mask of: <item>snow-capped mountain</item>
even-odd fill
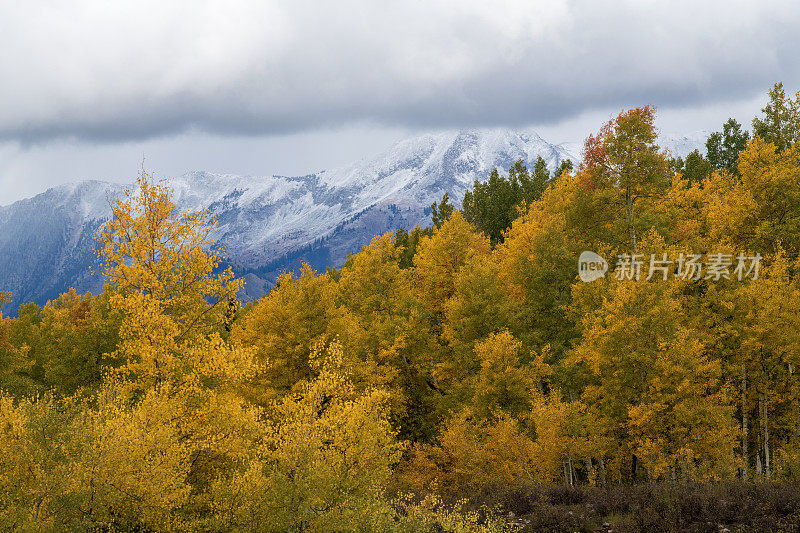
[[[669,133],[663,134],[659,136],[659,145],[669,150],[672,156],[676,158],[680,157],[685,159],[688,154],[697,149],[702,154],[706,153],[705,144],[711,132],[707,130],[699,130],[685,134]]]
[[[579,160],[565,145],[552,145],[530,130],[513,131],[496,129],[441,132],[419,136],[399,142],[384,153],[344,167],[298,177],[272,176],[243,176],[194,172],[169,181],[176,203],[183,211],[207,207],[219,220],[217,239],[226,249],[226,259],[247,282],[244,297],[254,298],[266,293],[280,270],[298,267],[304,260],[317,269],[341,265],[347,256],[369,242],[373,236],[389,230],[428,223],[429,206],[447,191],[457,205],[476,179],[486,179],[493,168],[507,169],[520,159],[531,165],[541,155],[552,169],[564,159]],[[41,304],[73,286],[79,291],[99,291],[103,280],[89,272],[94,264],[94,235],[110,213],[110,204],[121,195],[126,186],[96,181],[87,181],[53,188],[37,196],[0,207],[0,289],[13,291],[14,304],[4,310],[14,313],[18,303],[32,301]]]

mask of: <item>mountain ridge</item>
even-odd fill
[[[540,155],[552,170],[565,158],[579,161],[565,143],[552,145],[532,130],[483,129],[434,132],[402,140],[377,156],[364,158],[345,166],[299,176],[247,176],[196,171],[166,181],[180,210],[208,209],[220,221],[214,237],[225,247],[228,263],[247,280],[244,299],[256,298],[269,290],[276,274],[285,269],[294,269],[304,260],[317,269],[340,265],[376,234],[429,222],[429,206],[447,191],[457,204],[476,179],[486,179],[493,168],[507,169],[520,159],[531,166]],[[95,262],[93,250],[94,234],[110,214],[111,203],[130,185],[90,180],[53,187],[35,196],[0,207],[0,289],[11,290],[14,303],[5,310],[13,314],[21,302],[33,301],[40,305],[73,286],[80,292],[101,290],[102,278],[88,275]],[[680,145],[682,152],[693,142],[687,136]]]

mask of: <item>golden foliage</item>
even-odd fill
[[[80,529],[360,531],[502,531],[507,526],[462,503],[447,507],[440,498],[480,497],[528,484],[706,480],[740,477],[797,479],[800,412],[800,218],[799,149],[790,143],[779,148],[757,137],[746,146],[735,169],[710,172],[703,181],[667,176],[666,155],[656,146],[652,107],[625,112],[587,141],[587,159],[576,175],[561,172],[510,226],[495,249],[458,211],[429,230],[419,230],[398,245],[391,233],[376,237],[340,269],[317,274],[309,266],[280,276],[271,293],[242,311],[236,296],[243,283],[222,265],[222,250],[213,247],[214,223],[207,212],[179,213],[167,187],[142,174],[137,189],[113,205],[113,217],[99,234],[107,286],[99,297],[68,292],[44,306],[22,306],[18,318],[0,317],[0,423],[0,526],[9,529],[57,531]],[[761,254],[763,262],[758,279],[659,279],[578,281],[575,262],[583,249],[611,258],[622,252],[676,256],[684,252]]]

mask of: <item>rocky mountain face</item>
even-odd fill
[[[357,251],[378,233],[429,222],[429,206],[447,191],[457,205],[476,179],[486,179],[493,168],[507,169],[520,159],[531,165],[541,155],[552,169],[564,159],[578,160],[574,144],[555,145],[547,142],[531,130],[496,130],[455,131],[424,135],[399,142],[384,153],[343,167],[298,177],[274,176],[244,176],[193,172],[169,181],[177,205],[184,211],[207,207],[219,220],[216,240],[225,247],[227,260],[247,282],[242,296],[248,300],[267,293],[279,271],[296,268],[304,261],[317,269],[341,265],[349,254]],[[93,249],[97,230],[109,216],[111,203],[122,195],[125,186],[92,180],[53,188],[37,196],[0,207],[0,289],[12,291],[14,302],[3,310],[13,315],[19,303],[31,301],[42,304],[74,286],[79,292],[100,291],[103,281],[100,275],[90,274],[97,262]],[[683,155],[702,144],[700,135],[679,137],[674,155]]]

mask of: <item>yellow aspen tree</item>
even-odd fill
[[[92,449],[95,464],[106,464],[109,474],[108,491],[98,506],[114,507],[114,498],[124,498],[124,484],[114,483],[113,471],[126,472],[126,455],[117,452],[129,446],[131,458],[159,455],[166,459],[159,463],[160,475],[171,488],[163,494],[185,494],[189,487],[201,493],[220,472],[235,466],[248,452],[249,443],[258,436],[257,411],[249,408],[237,393],[241,383],[255,372],[250,349],[225,343],[216,327],[224,318],[225,305],[242,285],[229,269],[215,273],[221,259],[219,251],[211,249],[213,228],[205,212],[180,213],[172,202],[168,188],[144,174],[138,179],[138,189],[112,205],[112,219],[104,226],[99,236],[110,295],[109,304],[120,320],[119,345],[114,355],[123,360],[122,365],[110,372],[106,389],[114,392],[104,405],[113,413],[106,417],[102,408],[90,424],[94,433],[103,436]],[[148,465],[134,462],[130,466],[133,480],[146,476]],[[134,507],[134,515],[145,521],[144,509]],[[170,521],[170,515],[158,518],[159,528]],[[101,483],[103,470],[92,469],[98,476],[94,483]],[[124,424],[127,419],[131,425],[114,429],[114,424]],[[167,511],[180,505],[164,505]]]
[[[497,253],[488,257],[472,258],[456,276],[454,296],[446,303],[443,330],[444,337],[452,348],[457,362],[456,366],[466,375],[475,372],[480,366],[474,355],[475,344],[493,333],[509,326],[510,316],[509,296],[503,284],[498,282],[500,275],[500,266]]]
[[[480,365],[479,369],[467,382],[474,395],[472,403],[477,413],[489,419],[493,413],[503,412],[515,417],[524,417],[530,409],[534,398],[540,393],[544,379],[548,378],[552,372],[542,357],[536,357],[529,363],[521,362],[522,346],[506,329],[490,336],[475,346],[475,353]]]
[[[524,417],[533,437],[533,453],[536,458],[535,469],[537,473],[536,479],[543,483],[560,481],[571,486],[577,483],[577,473],[583,461],[587,481],[597,483],[603,481],[594,475],[592,457],[602,457],[603,446],[594,439],[595,434],[590,427],[590,420],[585,406],[580,400],[564,401],[561,390],[553,389],[547,394],[534,390],[530,412]]]
[[[582,169],[588,188],[597,193],[596,198],[603,211],[610,208],[613,213],[615,229],[614,236],[631,253],[636,250],[640,233],[652,227],[652,204],[655,197],[661,195],[669,184],[669,168],[667,154],[658,147],[655,124],[655,108],[648,105],[623,112],[603,126],[598,134],[588,138],[585,145]]]
[[[348,371],[357,389],[380,388],[390,393],[392,418],[397,428],[407,433],[410,399],[418,387],[416,345],[420,343],[419,334],[412,322],[411,270],[400,268],[401,248],[396,246],[394,237],[390,232],[376,237],[358,253],[350,257],[342,269],[338,283],[337,302],[341,311],[331,322],[332,329],[336,332],[345,352],[351,354],[347,359],[352,367]]]
[[[800,385],[797,374],[800,344],[800,291],[795,274],[797,265],[779,247],[779,253],[762,267],[758,279],[742,285],[734,294],[737,313],[737,327],[739,331],[740,351],[737,358],[748,377],[742,400],[742,411],[752,422],[743,437],[748,439],[755,461],[756,472],[770,478],[777,470],[786,475],[798,469],[796,449],[800,443]],[[780,465],[775,464],[775,458],[780,458]]]
[[[331,332],[330,321],[337,312],[335,304],[335,282],[326,274],[318,276],[306,263],[297,277],[289,271],[278,277],[275,288],[256,303],[251,312],[232,329],[231,336],[234,345],[242,347],[252,347],[259,368],[245,386],[247,397],[258,405],[266,406],[289,392],[301,381],[314,378],[310,359],[313,346],[320,342],[326,343],[335,340],[336,334]]]
[[[400,473],[401,484],[419,493],[438,492],[448,496],[474,496],[534,481],[546,481],[541,477],[540,460],[532,441],[515,418],[500,412],[492,421],[476,415],[470,408],[451,414],[441,429],[438,445],[418,443],[412,448],[409,459],[403,466]]]
[[[592,376],[583,395],[583,401],[591,409],[599,439],[611,443],[614,448],[605,453],[618,459],[615,475],[634,481],[641,472],[652,479],[672,477],[672,468],[681,469],[676,475],[692,476],[699,471],[731,471],[735,435],[731,411],[720,396],[721,369],[718,361],[710,358],[694,332],[686,326],[679,300],[680,287],[673,281],[635,281],[609,282],[599,310],[583,315],[583,340],[575,349],[568,362],[586,365]],[[688,447],[692,452],[692,459],[682,465],[680,450]],[[591,291],[591,287],[577,287],[582,291]]]
[[[13,333],[13,326],[20,324],[2,316],[2,305],[11,301],[11,292],[0,292],[0,390],[15,393],[28,392],[32,387],[31,378],[20,374],[27,373],[34,366],[35,361],[30,355],[30,346],[23,342],[15,341]]]
[[[217,274],[213,273],[222,260],[218,250],[210,249],[215,222],[205,212],[181,213],[172,202],[168,186],[154,182],[150,176],[141,174],[136,191],[127,191],[125,199],[113,203],[112,216],[98,236],[108,286],[112,293],[111,304],[121,315],[120,344],[116,354],[126,360],[118,372],[132,391],[155,389],[162,392],[171,387],[198,386],[202,380],[237,381],[252,370],[247,350],[227,347],[213,326],[222,320],[225,304],[235,296],[242,283],[229,268]]]
[[[757,251],[763,255],[777,253],[780,246],[791,257],[796,257],[800,249],[800,241],[797,230],[800,225],[800,186],[796,177],[800,171],[800,147],[794,145],[783,151],[777,152],[774,145],[757,137],[750,142],[739,157],[740,178],[730,175],[713,175],[705,188],[709,190],[708,217],[711,234],[715,241],[729,244],[740,249]]]
[[[53,531],[76,530],[82,526],[80,505],[85,499],[84,472],[80,464],[72,459],[73,454],[81,446],[84,436],[79,425],[74,423],[79,406],[71,401],[55,399],[50,393],[33,400],[25,398],[17,400],[6,393],[0,393],[0,527],[9,531]]]
[[[427,316],[436,326],[440,327],[446,302],[454,295],[456,275],[471,257],[488,257],[490,251],[489,240],[483,235],[478,233],[463,217],[460,211],[455,211],[432,236],[421,238],[415,258],[414,286],[417,292],[421,305]]]
[[[448,387],[452,380],[461,377],[454,349],[447,343],[444,332],[444,322],[448,301],[455,296],[457,275],[474,258],[488,259],[491,251],[488,238],[478,232],[465,220],[460,211],[455,211],[432,236],[421,238],[414,261],[413,287],[421,322],[418,327],[424,328],[430,340],[427,349],[429,360],[420,365],[431,377],[434,382],[434,386],[440,389]]]
[[[499,288],[504,294],[505,313],[508,317],[506,327],[529,349],[540,351],[549,345],[553,358],[560,358],[575,335],[574,321],[566,312],[571,301],[571,286],[576,276],[576,265],[581,250],[590,249],[602,253],[602,249],[585,243],[586,233],[575,230],[570,212],[577,203],[576,198],[579,183],[575,177],[565,172],[545,192],[541,200],[532,203],[526,213],[514,221],[503,243],[494,251],[498,261],[497,276]]]
[[[2,318],[2,306],[7,303],[9,303],[12,301],[11,296],[11,292],[7,291],[0,291],[0,318]]]
[[[670,187],[664,195],[664,201],[656,206],[660,216],[664,220],[665,238],[676,247],[686,250],[706,250],[710,248],[710,227],[707,215],[710,191],[718,191],[721,186],[719,173],[700,183],[685,178],[679,174],[675,174]]]
[[[384,496],[394,465],[399,461],[403,447],[396,439],[387,417],[388,409],[386,393],[375,390],[358,393],[342,367],[343,356],[340,345],[334,343],[324,350],[320,344],[310,355],[316,378],[299,382],[296,392],[276,401],[269,409],[273,421],[244,471],[218,479],[212,487],[217,526],[224,529],[249,528],[250,523],[267,530],[298,531],[304,530],[323,531],[370,530],[372,521],[390,512],[388,498]]]

